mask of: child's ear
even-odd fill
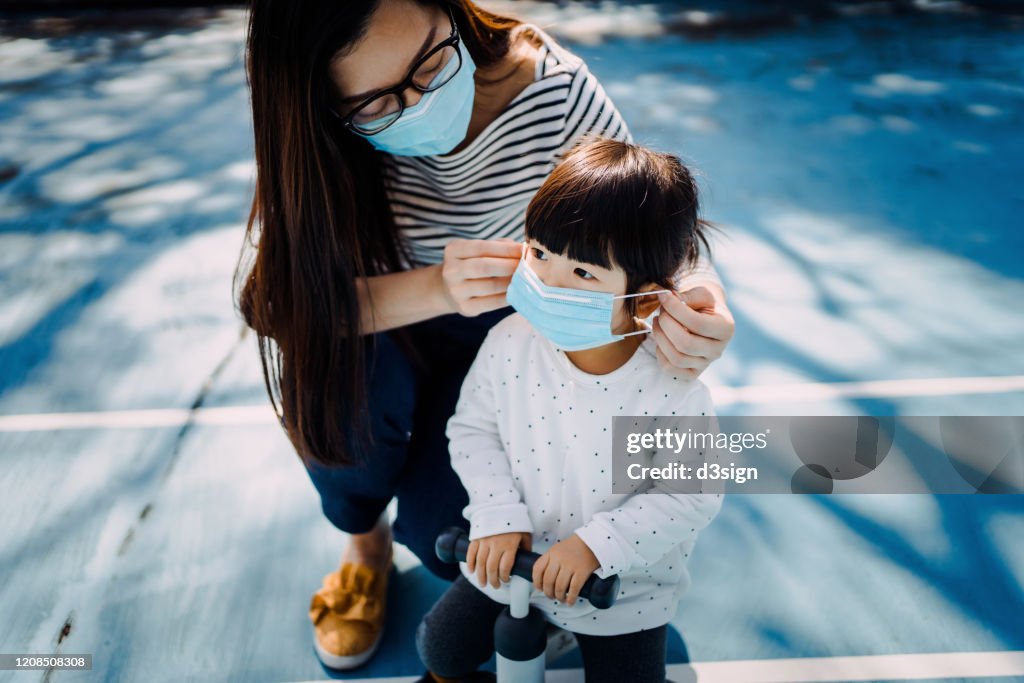
[[[657,295],[645,296],[637,297],[636,317],[641,318],[646,318],[658,308],[660,304]],[[665,289],[655,284],[651,283],[640,288],[638,292],[655,291]]]

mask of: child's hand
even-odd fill
[[[527,532],[514,532],[512,533],[498,534],[471,541],[468,549],[466,562],[470,573],[476,572],[480,586],[490,583],[494,588],[498,588],[501,582],[508,583],[518,547],[530,550],[532,546],[532,534]]]
[[[555,544],[535,562],[533,573],[534,586],[545,593],[548,598],[555,600],[562,600],[569,605],[574,604],[584,583],[595,570],[599,568],[600,564],[593,552],[579,536],[572,534],[567,538]]]

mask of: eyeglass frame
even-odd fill
[[[460,37],[457,24],[454,15],[450,6],[446,6],[451,24],[451,34],[445,39],[436,45],[414,63],[404,79],[398,84],[382,90],[361,101],[344,116],[338,114],[334,107],[329,107],[332,114],[341,121],[344,127],[365,136],[374,135],[387,129],[400,119],[406,107],[405,101],[402,95],[410,86],[424,94],[433,92],[450,83],[463,64],[461,52],[458,48]],[[449,46],[454,46],[455,54],[459,61],[455,70],[447,81],[435,87],[421,87],[413,80],[419,68],[437,53]],[[397,95],[399,103],[398,113],[392,120],[382,127],[371,132],[365,132],[354,127],[353,119],[357,112],[373,101],[393,94]]]

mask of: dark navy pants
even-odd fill
[[[508,307],[470,319],[454,313],[404,327],[424,363],[414,364],[389,332],[367,336],[368,366],[366,379],[373,446],[362,464],[341,468],[330,468],[307,462],[308,472],[321,497],[323,513],[337,528],[350,534],[370,531],[393,497],[397,499],[397,516],[392,526],[395,540],[407,546],[433,574],[452,580],[458,575],[458,566],[442,564],[434,555],[434,541],[441,530],[452,525],[469,529],[462,512],[469,499],[450,463],[445,427],[455,408],[463,380],[486,334],[493,325],[513,311]]]
[[[492,600],[461,574],[424,617],[416,631],[416,647],[421,660],[429,671],[445,678],[466,679],[489,659],[495,650],[494,623],[506,606]],[[602,636],[575,634],[583,661],[586,683],[664,683],[666,674],[667,626],[624,634]]]

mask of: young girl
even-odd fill
[[[693,177],[677,158],[623,142],[599,139],[586,141],[567,154],[538,191],[527,210],[524,253],[506,296],[516,312],[491,329],[464,382],[456,410],[447,427],[453,466],[469,493],[470,548],[460,576],[422,621],[416,637],[419,654],[434,680],[476,680],[474,672],[493,652],[492,624],[509,599],[507,583],[516,550],[523,547],[542,554],[535,567],[532,602],[551,622],[577,635],[588,682],[661,682],[665,680],[666,627],[691,580],[685,565],[700,530],[714,518],[723,502],[720,493],[680,494],[659,486],[628,495],[612,493],[611,432],[613,415],[713,415],[710,394],[702,383],[660,368],[657,348],[644,321],[670,292],[679,271],[693,266],[708,246]],[[583,583],[595,571],[603,577],[619,574],[622,583],[616,604],[602,612],[577,596]]]

